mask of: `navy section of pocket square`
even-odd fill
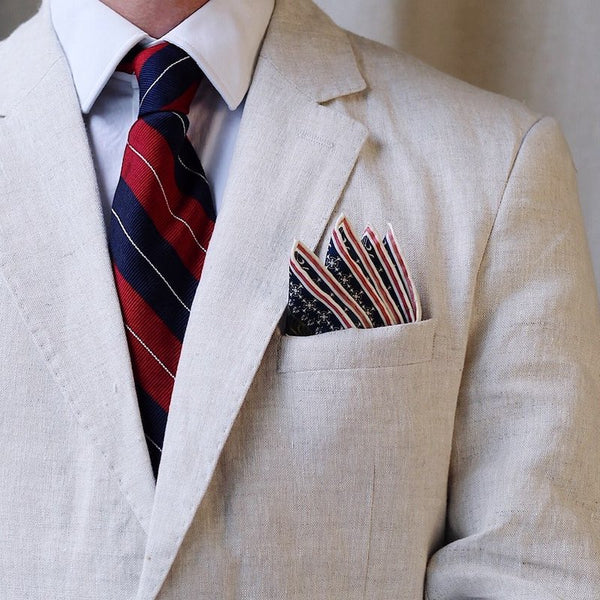
[[[390,226],[385,239],[381,242],[371,227],[367,227],[361,241],[343,215],[337,222],[332,233],[324,264],[313,252],[300,242],[295,243],[290,261],[289,295],[287,312],[286,333],[292,335],[312,335],[349,328],[371,328],[420,320],[420,302]]]
[[[374,326],[360,306],[338,281],[322,264],[316,255],[301,242],[297,242],[294,247],[290,261],[290,276],[288,310],[288,330],[293,330],[294,335],[309,335],[349,328],[368,328]]]
[[[288,334],[302,336],[312,335],[327,331],[333,331],[345,328],[342,323],[329,308],[312,294],[294,272],[290,270],[290,284],[287,322],[286,326]]]

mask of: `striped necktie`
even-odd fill
[[[140,412],[155,477],[158,473],[169,407],[180,354],[192,303],[202,270],[207,247],[214,227],[215,214],[208,184],[200,161],[187,136],[189,124],[187,114],[203,75],[196,63],[182,50],[168,43],[161,43],[143,50],[135,49],[124,60],[119,69],[135,74],[139,83],[140,101],[138,118],[129,132],[120,178],[113,202],[109,236],[109,243],[117,289],[121,305],[138,397]]]

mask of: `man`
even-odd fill
[[[600,596],[600,538],[598,534],[600,397],[598,308],[577,200],[574,170],[565,143],[552,119],[538,117],[517,103],[471,88],[404,56],[340,30],[307,0],[198,0],[194,2],[50,0],[36,17],[0,46],[0,351],[1,409],[0,598],[154,599],[285,598],[309,599],[406,598],[588,599]],[[128,152],[127,134],[155,81],[140,95],[126,64],[140,60],[136,45],[153,48],[149,35],[182,49],[207,75],[190,108],[190,136],[211,184],[217,217],[185,332],[155,481],[142,422],[139,377],[116,243]],[[291,252],[296,239],[324,259],[333,227],[342,214],[357,230],[369,225],[381,235],[391,223],[422,304],[421,321],[295,337],[286,322]]]

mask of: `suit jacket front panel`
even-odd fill
[[[403,598],[421,598],[423,591],[423,577],[413,577],[414,572],[424,574],[429,554],[443,539],[447,468],[454,410],[453,394],[441,392],[434,375],[440,370],[441,358],[434,359],[435,321],[415,326],[399,326],[397,331],[371,330],[368,342],[348,331],[325,335],[313,345],[313,351],[329,357],[329,363],[311,364],[311,348],[289,349],[297,340],[274,335],[224,449],[214,477],[159,598],[175,598],[181,591],[180,582],[189,581],[189,594],[198,593],[198,597],[279,597],[284,593],[291,598],[363,598],[367,587],[378,591],[376,597],[397,597],[400,584]],[[214,565],[214,550],[226,566],[217,577],[210,577],[204,565]],[[357,353],[365,353],[364,366],[356,367]],[[397,356],[394,347],[404,348]]]
[[[107,469],[105,458],[90,440],[90,433],[82,427],[60,387],[50,374],[46,360],[32,339],[30,331],[21,318],[13,295],[2,280],[0,287],[1,360],[0,425],[2,448],[0,463],[0,487],[2,494],[0,511],[0,598],[133,598],[139,585],[146,535],[130,506],[124,498],[116,475]]]

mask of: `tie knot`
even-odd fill
[[[174,111],[187,115],[194,96],[203,77],[203,73],[196,63],[186,52],[174,45],[167,42],[163,42],[141,50],[137,46],[127,55],[119,66],[118,70],[135,74],[139,82],[140,101],[139,116],[142,117],[151,113],[163,111]]]

